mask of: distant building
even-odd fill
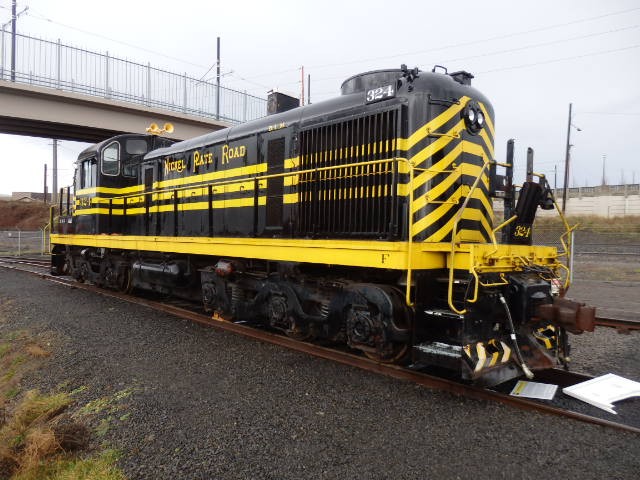
[[[566,216],[596,216],[609,218],[616,217],[640,216],[640,184],[635,184],[613,185],[604,185],[589,187],[572,187],[567,190],[567,202],[565,208]],[[559,188],[554,190],[554,195],[559,207],[562,208],[563,189]],[[502,201],[494,200],[494,210],[499,217],[501,217],[503,207]],[[555,210],[538,211],[538,215],[546,216],[555,215]]]
[[[13,192],[10,199],[14,201],[31,202],[43,202],[45,197],[44,198],[44,193],[40,192]],[[47,193],[47,203],[51,203],[51,194]]]

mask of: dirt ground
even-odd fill
[[[40,229],[49,222],[49,210],[50,206],[42,202],[0,201],[0,230],[5,229],[34,230]]]
[[[573,284],[566,296],[597,307],[597,316],[631,319],[640,321],[640,257],[634,256],[614,257],[604,254],[599,255],[579,255],[575,256]]]

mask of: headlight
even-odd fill
[[[467,112],[467,120],[471,123],[473,124],[476,118],[476,114],[474,109],[470,108]]]
[[[462,112],[462,115],[464,119],[466,128],[469,133],[473,135],[477,134],[481,131],[484,126],[485,122],[485,117],[477,101],[470,101],[465,107]]]

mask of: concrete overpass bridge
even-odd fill
[[[52,89],[0,80],[0,133],[96,143],[119,133],[144,133],[146,128],[154,122],[160,125],[166,122],[172,123],[175,128],[174,133],[168,136],[177,140],[187,139],[229,126],[230,123],[204,117],[198,117],[163,109],[147,107],[141,105]]]
[[[143,133],[150,123],[172,122],[176,129],[169,137],[176,139],[186,139],[235,124],[261,117],[266,114],[266,100],[207,81],[114,57],[106,53],[92,52],[67,45],[17,34],[13,43],[9,32],[0,31],[0,133],[34,136],[57,139],[97,142],[119,133]],[[15,43],[15,52],[10,51]]]

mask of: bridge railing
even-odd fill
[[[266,116],[266,100],[252,95],[191,77],[186,74],[179,74],[112,56],[108,52],[99,53],[63,44],[16,33],[16,55],[14,79],[18,82],[127,102],[199,116],[213,118],[232,123],[238,123]],[[0,80],[11,80],[11,32],[0,30]]]

